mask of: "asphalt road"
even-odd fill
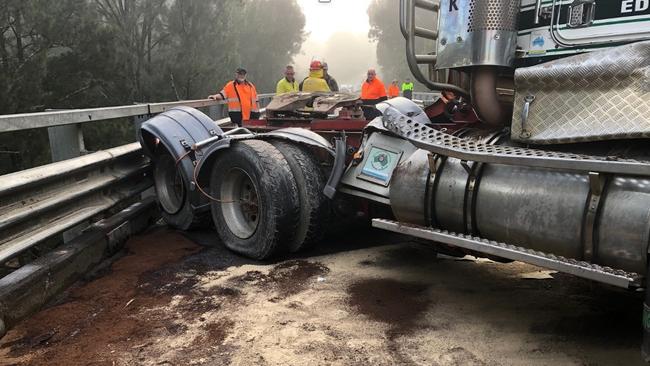
[[[0,342],[0,365],[451,365],[640,365],[641,296],[520,263],[500,264],[484,259],[439,257],[427,247],[395,234],[368,230],[328,239],[311,253],[270,263],[254,262],[229,253],[215,239],[213,231],[179,233],[160,226],[129,241],[126,252],[99,271],[71,288],[50,306],[10,331]]]

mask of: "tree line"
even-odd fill
[[[306,37],[304,30],[305,18],[296,0],[0,0],[0,114],[35,112],[51,109],[81,108],[188,99],[201,99],[221,88],[232,77],[237,66],[244,66],[260,91],[273,90],[284,65],[289,64]],[[46,131],[26,131],[0,135],[0,165],[0,174],[11,170],[7,159],[12,152],[21,154],[18,169],[50,162]],[[84,127],[87,148],[91,150],[113,146],[126,140],[133,140],[133,128],[126,123],[94,123]]]
[[[399,78],[401,82],[408,77],[414,82],[416,90],[427,91],[428,89],[414,79],[406,61],[405,42],[399,27],[399,0],[372,0],[368,8],[368,12],[370,27],[368,38],[377,43],[377,60],[384,75]],[[417,11],[415,19],[417,25],[425,28],[434,29],[437,19],[435,15],[427,12]],[[433,41],[417,38],[415,43],[415,47],[418,53],[428,53],[435,49],[435,45]],[[423,73],[428,74],[427,66],[420,66]]]
[[[74,108],[181,99],[202,98],[222,85],[239,65],[247,67],[261,90],[271,90],[283,65],[290,62],[304,40],[304,16],[296,0],[58,0],[3,0],[0,4],[0,64],[0,110],[1,114],[38,111],[48,108]]]

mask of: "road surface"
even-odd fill
[[[160,225],[128,241],[125,253],[60,296],[53,304],[9,332],[0,342],[0,365],[451,365],[640,365],[640,320],[642,304],[641,296],[520,263],[500,264],[487,260],[439,258],[428,248],[399,235],[370,230],[343,237],[327,239],[318,249],[306,255],[272,263],[257,263],[237,256],[222,248],[211,231],[180,233]]]

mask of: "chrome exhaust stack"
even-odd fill
[[[448,90],[472,99],[472,104],[483,121],[489,125],[500,126],[509,122],[509,109],[499,102],[496,86],[499,72],[502,68],[512,69],[514,64],[517,38],[517,27],[520,4],[520,0],[441,0],[439,5],[428,1],[412,0],[400,0],[400,28],[406,40],[407,59],[409,67],[415,78],[433,90]],[[445,70],[455,70],[467,72],[471,75],[471,90],[467,91],[462,86],[444,82],[438,82],[424,76],[419,68],[418,64],[431,64],[432,75]],[[432,11],[437,15],[437,30],[424,29],[415,25],[415,7]],[[432,54],[420,55],[415,53],[415,40],[416,36],[436,41],[436,48]]]

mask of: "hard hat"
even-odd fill
[[[317,70],[321,70],[323,67],[321,62],[317,60],[315,60],[310,63],[310,70],[312,71]]]
[[[236,69],[236,73],[239,74],[247,74],[247,72],[244,68],[240,67]]]

